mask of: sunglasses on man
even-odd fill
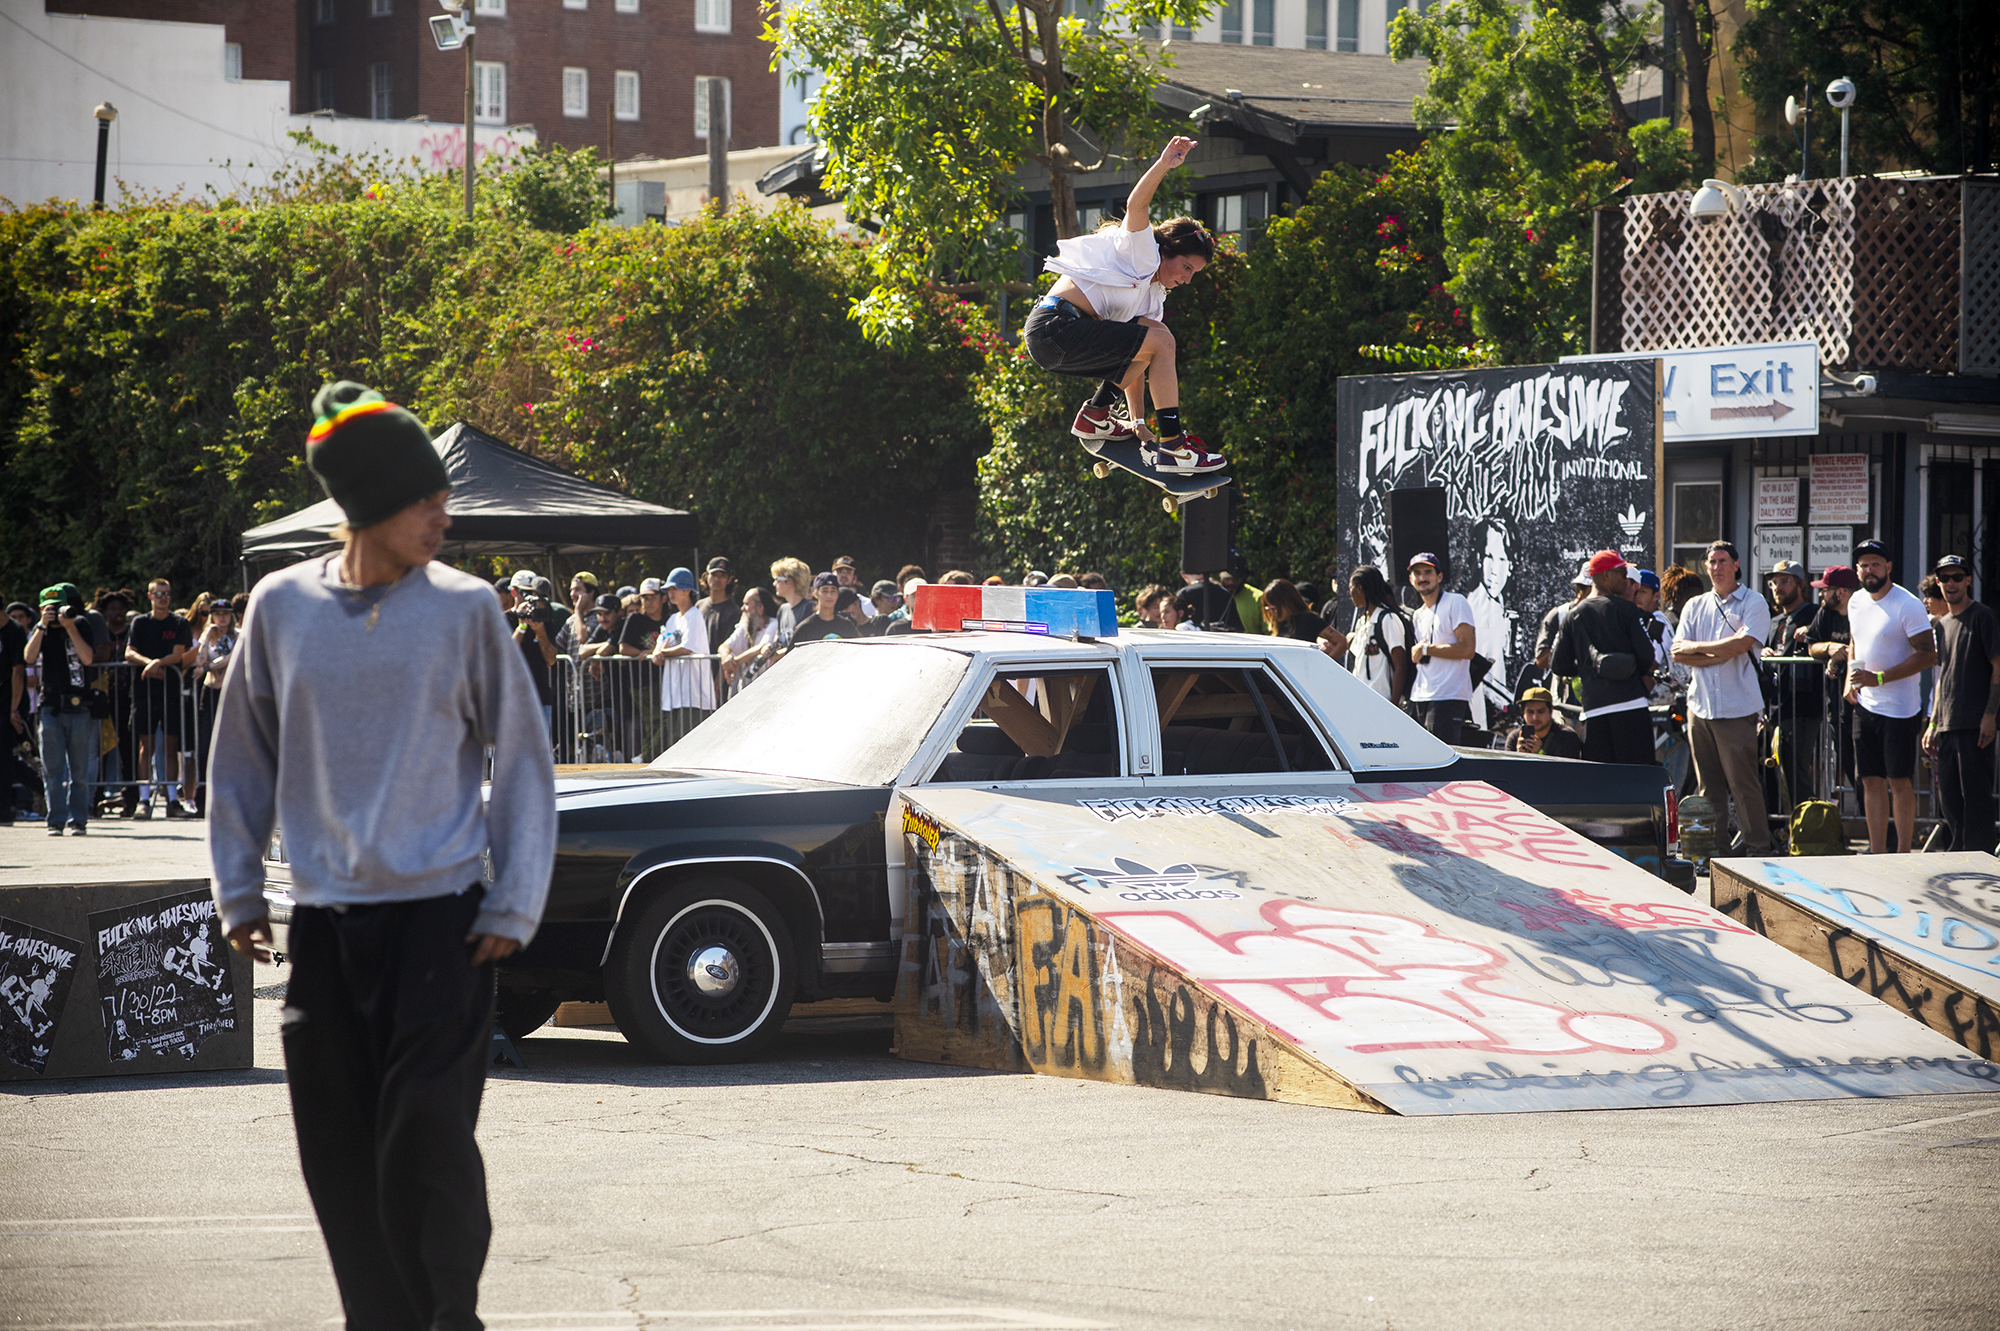
[[[1940,582],[1954,582],[1969,581],[1971,577],[1970,572],[1962,571],[1948,571],[1937,574]]]

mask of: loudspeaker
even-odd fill
[[[1212,575],[1228,569],[1232,562],[1231,522],[1233,488],[1225,486],[1214,499],[1200,498],[1183,502],[1179,509],[1182,519],[1182,552],[1181,569],[1183,573]]]
[[[1420,553],[1432,553],[1438,558],[1443,585],[1449,589],[1452,576],[1445,490],[1441,487],[1391,489],[1388,496],[1389,559],[1392,566],[1383,571],[1393,588],[1406,585],[1408,562]]]

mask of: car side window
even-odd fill
[[[1312,725],[1299,715],[1289,695],[1266,668],[1252,665],[1237,667],[1158,666],[1150,672],[1160,717],[1161,776],[1187,776],[1326,771],[1335,767]]]
[[[1060,671],[1025,669],[1001,671],[989,682],[976,709],[931,777],[932,782],[1072,781],[1120,777],[1124,750],[1109,668],[1101,667]]]

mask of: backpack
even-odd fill
[[[1414,683],[1416,670],[1414,661],[1409,658],[1407,647],[1414,639],[1415,633],[1411,618],[1399,608],[1378,607],[1379,613],[1371,611],[1370,618],[1371,635],[1378,652],[1392,672],[1391,683],[1394,694],[1407,701]],[[1403,625],[1407,664],[1399,670],[1396,666],[1382,626],[1385,617],[1393,613]]]
[[[1849,853],[1845,832],[1838,809],[1832,802],[1820,800],[1801,800],[1795,805],[1789,827],[1790,853],[1795,856],[1843,855]]]

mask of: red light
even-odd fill
[[[1679,797],[1676,788],[1669,786],[1663,789],[1667,819],[1667,841],[1670,850],[1677,850],[1680,838],[1679,815],[1678,811]]]

